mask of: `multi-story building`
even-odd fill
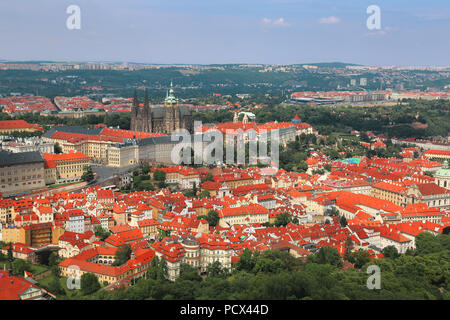
[[[172,137],[159,133],[154,133],[133,131],[108,128],[96,128],[88,129],[76,127],[60,127],[54,128],[45,133],[42,138],[45,142],[58,143],[62,148],[62,150],[65,154],[71,150],[81,152],[86,155],[94,162],[98,162],[117,167],[131,165],[141,162],[153,162],[172,165],[176,164],[172,158],[172,152],[175,146],[180,143],[177,139],[172,140]],[[208,144],[200,139],[200,142],[195,141],[189,135],[189,142],[193,141],[195,148],[202,148]]]
[[[61,276],[68,277],[70,276],[75,279],[80,279],[83,274],[88,273],[93,273],[98,279],[100,283],[106,282],[110,284],[125,280],[137,279],[138,278],[143,277],[148,268],[150,263],[154,256],[154,251],[147,249],[138,249],[132,253],[132,258],[124,264],[120,266],[113,266],[109,264],[113,261],[112,254],[115,251],[111,248],[107,248],[97,247],[97,248],[86,250],[71,258],[65,260],[58,264],[61,271]]]
[[[84,168],[89,165],[90,160],[88,156],[82,153],[71,150],[67,153],[59,154],[51,154],[45,153],[43,155],[45,162],[45,176],[47,184],[56,183],[64,183],[68,182],[79,181],[84,172]]]
[[[78,233],[84,233],[85,231],[85,219],[83,211],[78,209],[76,209],[68,212],[68,219],[66,223],[66,230],[71,232]]]
[[[250,175],[245,172],[234,172],[232,173],[226,173],[219,175],[213,176],[214,181],[222,184],[225,183],[231,189],[233,189],[237,187],[249,185],[253,184],[253,179]]]
[[[230,270],[231,268],[232,247],[230,242],[226,242],[221,236],[215,235],[206,235],[201,237],[189,237],[170,240],[168,243],[158,242],[152,245],[155,250],[155,255],[163,259],[167,262],[168,270],[168,279],[174,281],[180,274],[180,268],[182,263],[186,263],[195,268],[201,273],[206,272],[208,266],[215,262],[219,262],[223,268]]]
[[[157,221],[152,218],[148,219],[146,219],[138,221],[137,224],[142,233],[143,237],[145,238],[152,237],[156,237],[158,233],[158,229],[157,228],[159,224],[158,221]]]
[[[380,229],[380,242],[379,244],[381,249],[390,246],[394,246],[398,252],[403,254],[409,249],[414,249],[414,244],[412,240],[407,237],[403,235],[397,230],[389,226],[382,226]]]
[[[139,149],[137,144],[132,142],[128,143],[120,144],[119,143],[112,145],[107,148],[107,157],[108,165],[116,167],[122,167],[131,165],[139,163]]]
[[[448,162],[446,159],[443,164],[443,168],[442,168],[435,173],[434,177],[438,186],[441,187],[445,188],[448,190],[450,190],[450,170],[448,167]]]
[[[450,209],[450,191],[443,187],[441,187],[434,183],[424,183],[422,184],[415,184],[411,186],[409,190],[413,203],[423,202],[427,204],[429,208]]]
[[[179,138],[175,135],[171,136],[158,136],[140,139],[138,142],[139,148],[139,161],[144,162],[150,162],[168,165],[177,165],[181,164],[182,156],[182,152],[179,153],[180,159],[174,158],[174,154],[173,151],[175,146],[181,142],[185,142],[189,143],[189,147],[193,147],[194,149],[204,150],[205,146],[209,143],[203,140],[203,136],[198,136],[198,139],[195,139],[193,134],[186,137],[188,141],[180,141],[184,137]],[[189,154],[188,160],[191,161],[190,152]]]
[[[219,213],[220,220],[219,221],[219,225],[223,227],[229,227],[238,224],[260,223],[264,223],[269,221],[269,210],[261,205],[257,204],[252,204],[247,206],[233,207],[224,207]]]
[[[14,153],[28,152],[37,151],[41,153],[41,154],[46,153],[54,153],[54,144],[50,142],[43,142],[39,137],[34,137],[32,138],[26,139],[23,141],[4,141],[2,144],[2,149]]]
[[[25,244],[34,247],[40,247],[46,245],[51,244],[53,240],[52,233],[52,223],[40,223],[36,224],[33,224],[22,227],[25,229],[25,236],[26,240]]]
[[[173,282],[180,274],[181,264],[185,262],[185,251],[181,243],[170,243],[166,244],[164,243],[158,242],[151,245],[155,251],[155,256],[166,261],[167,265],[167,272],[168,270],[167,278]]]
[[[107,163],[107,148],[115,144],[123,142],[123,138],[107,137],[91,134],[71,132],[67,131],[52,131],[52,130],[43,135],[43,140],[57,143],[61,146],[63,153],[67,153],[71,151],[75,151],[80,152],[88,156],[92,161],[96,162]]]
[[[191,189],[195,185],[199,188],[200,182],[199,173],[195,169],[187,167],[181,166],[174,166],[172,167],[166,168],[152,169],[152,173],[158,170],[166,173],[166,177],[165,182],[168,183],[176,183],[183,189]]]
[[[379,183],[372,185],[371,196],[379,199],[386,200],[390,201],[397,205],[401,206],[405,206],[412,203],[412,200],[409,195],[408,188],[391,184],[384,182],[379,182]]]
[[[44,159],[39,152],[12,153],[5,151],[0,151],[0,191],[3,195],[3,196],[23,193],[28,191],[40,189],[45,187]]]
[[[15,217],[14,202],[12,199],[4,199],[0,200],[0,224],[7,225],[11,224]]]
[[[19,227],[15,226],[11,226],[3,228],[2,231],[3,241],[9,243],[21,243],[31,247],[39,247],[53,243],[53,229],[51,223],[36,223],[34,224],[29,224]]]
[[[23,120],[3,120],[5,121],[0,121],[0,134],[8,134],[14,132],[20,131],[21,132],[27,132],[42,131],[42,128],[38,125],[34,124],[30,124]]]
[[[428,150],[424,152],[423,157],[429,160],[443,161],[447,160],[448,162],[450,159],[450,150]]]
[[[215,262],[220,262],[222,268],[229,270],[231,269],[231,264],[232,248],[230,243],[223,240],[211,237],[204,237],[199,239],[200,247],[200,267],[201,272],[206,272],[208,266]]]
[[[2,241],[6,243],[21,243],[25,244],[26,243],[25,230],[24,228],[20,228],[15,226],[7,226],[9,227],[4,227],[2,230]]]

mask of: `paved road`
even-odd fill
[[[96,164],[92,164],[91,166],[94,173],[97,173],[97,178],[96,183],[100,183],[107,180],[111,178],[116,174],[120,175],[134,170],[139,167],[139,164],[118,168],[109,166]]]

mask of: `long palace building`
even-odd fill
[[[178,100],[174,95],[174,93],[171,82],[170,88],[164,101],[164,105],[154,105],[150,106],[148,96],[148,92],[146,89],[143,107],[140,107],[136,92],[135,90],[131,114],[131,130],[135,131],[146,132],[161,133],[170,135],[171,134],[178,129],[185,129],[192,133],[193,123],[191,111],[185,106],[178,104]]]

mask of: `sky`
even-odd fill
[[[210,64],[243,63],[286,64],[324,62],[343,62],[367,65],[390,66],[450,66],[450,0],[227,0],[0,0],[0,59],[20,61],[31,60],[62,61],[99,61],[132,62],[163,64]],[[371,4],[380,7],[381,28],[372,30],[367,27],[368,14],[367,9]],[[80,29],[68,29],[66,23],[72,14],[65,12],[70,5],[77,5],[80,9]]]

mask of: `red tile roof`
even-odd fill
[[[14,130],[27,129],[44,130],[38,125],[29,123],[24,120],[2,120],[4,121],[0,121],[0,130]]]

